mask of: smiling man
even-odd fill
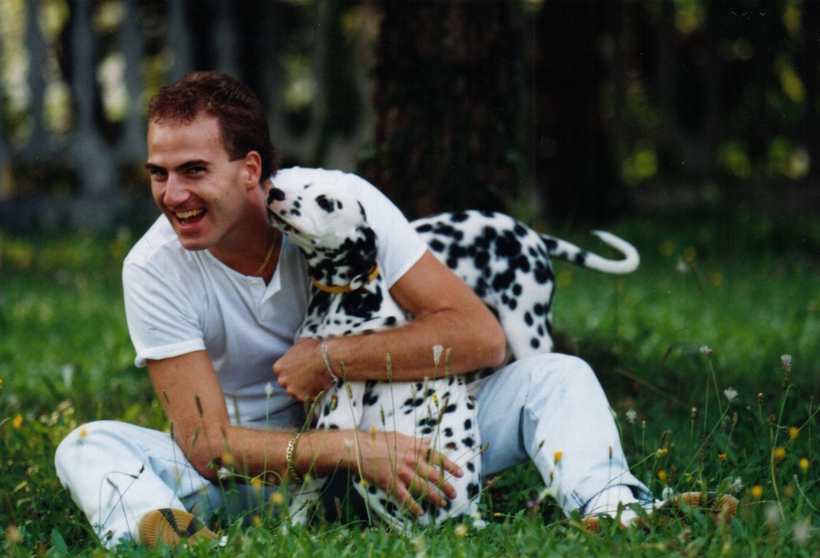
[[[115,421],[98,421],[79,428],[60,444],[55,459],[58,476],[108,547],[131,538],[148,545],[217,536],[203,522],[218,508],[240,514],[264,505],[280,480],[350,470],[388,491],[413,512],[423,515],[422,500],[441,506],[456,495],[446,476],[461,474],[457,466],[430,448],[430,440],[399,435],[357,438],[347,431],[305,431],[304,404],[332,385],[320,341],[305,338],[294,344],[294,335],[305,314],[310,286],[300,251],[267,224],[264,194],[268,180],[286,189],[318,181],[348,186],[357,193],[381,242],[377,264],[395,300],[416,318],[405,326],[376,334],[329,339],[326,348],[332,362],[344,362],[348,380],[387,380],[385,353],[392,355],[392,381],[422,380],[435,374],[431,348],[439,344],[452,349],[452,374],[498,365],[505,354],[505,339],[498,323],[481,301],[430,253],[403,216],[377,189],[354,175],[318,169],[280,169],[263,111],[253,92],[230,76],[209,72],[191,74],[161,90],[149,105],[148,160],[152,194],[163,214],[136,244],[124,262],[123,279],[126,314],[138,366],[146,367],[171,424],[167,433]],[[565,511],[590,515],[619,513],[621,506],[650,498],[646,488],[629,473],[605,396],[590,368],[578,358],[549,354],[518,361],[472,386],[479,408],[479,429],[489,448],[482,456],[482,469],[488,476],[531,458]],[[235,486],[220,482],[224,472],[242,480]]]

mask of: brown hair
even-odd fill
[[[186,75],[176,83],[163,87],[151,100],[148,107],[148,122],[158,122],[162,120],[191,122],[202,112],[217,119],[220,128],[223,145],[231,161],[242,158],[251,151],[259,152],[262,162],[262,172],[260,180],[265,180],[279,169],[279,153],[271,143],[269,127],[261,104],[253,91],[247,86],[230,76],[215,72],[193,72]]]

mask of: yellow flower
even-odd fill
[[[284,504],[286,502],[286,498],[282,492],[277,490],[271,494],[270,499],[271,503],[277,506]]]
[[[14,418],[12,422],[12,424],[15,429],[19,429],[22,425],[23,421],[23,419],[22,415],[18,413]]]
[[[252,518],[252,522],[254,526],[259,527],[262,525],[262,521],[260,517],[258,515],[254,515]]]
[[[463,524],[459,524],[455,529],[454,531],[457,536],[462,538],[466,536],[467,532],[467,526]]]
[[[2,389],[3,383],[2,379],[0,379],[0,390]]]
[[[657,475],[660,481],[665,482],[667,478],[667,474],[665,470],[660,470]]]
[[[779,447],[774,450],[774,457],[778,460],[783,460],[785,457],[786,453],[784,448],[780,447]]]
[[[360,485],[363,487],[366,487],[367,485],[367,481],[365,479],[361,479],[360,481]]]
[[[791,427],[789,430],[789,435],[791,439],[795,439],[798,435],[800,430],[796,427]]]
[[[263,487],[264,483],[260,477],[254,477],[250,482],[251,486],[255,489],[260,489]]]
[[[375,425],[372,425],[370,430],[371,436],[375,437],[377,432],[376,427]]]
[[[800,469],[804,472],[804,473],[808,471],[810,463],[808,459],[804,457],[800,459],[799,464]]]
[[[88,433],[86,428],[84,426],[80,431],[79,435],[81,439],[83,439],[87,437]]]
[[[718,453],[718,458],[723,461],[727,460],[726,459],[726,454],[724,453],[720,453],[719,455]]]
[[[563,455],[563,452],[559,450],[554,453],[554,462],[556,466],[557,466],[561,459]]]
[[[222,462],[223,466],[227,468],[231,468],[232,467],[234,462],[233,455],[225,450],[222,455]]]
[[[756,485],[752,487],[750,491],[753,498],[758,499],[762,498],[763,492],[763,487],[759,485]]]
[[[666,455],[668,453],[668,449],[666,448],[662,448],[657,451],[658,456]]]

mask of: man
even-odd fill
[[[163,214],[126,257],[123,279],[127,319],[139,366],[146,366],[170,421],[170,434],[110,421],[90,423],[70,434],[59,447],[54,461],[61,480],[108,546],[132,537],[145,544],[216,536],[199,520],[221,505],[233,511],[260,505],[255,481],[226,492],[219,473],[233,471],[245,478],[271,481],[352,470],[391,493],[414,513],[423,514],[421,499],[443,506],[455,493],[441,473],[460,475],[459,467],[428,447],[431,441],[400,435],[359,437],[356,446],[351,432],[298,432],[305,424],[304,403],[331,385],[320,341],[305,339],[293,344],[293,335],[305,314],[309,281],[299,251],[267,223],[263,184],[269,180],[287,188],[318,180],[356,187],[381,242],[379,264],[394,298],[416,318],[406,326],[370,335],[329,339],[325,348],[332,362],[343,362],[348,380],[387,379],[385,352],[392,357],[392,381],[420,380],[433,374],[432,346],[452,348],[452,374],[498,365],[504,357],[505,339],[497,321],[476,296],[432,256],[397,209],[373,187],[354,175],[315,169],[279,169],[262,108],[252,92],[236,80],[217,73],[195,73],[160,91],[149,106],[148,163],[153,197]],[[481,437],[490,447],[482,456],[485,476],[532,458],[566,513],[617,515],[622,506],[650,498],[647,489],[629,473],[605,397],[591,369],[579,359],[553,354],[518,361],[472,387],[478,400]]]

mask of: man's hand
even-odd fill
[[[314,401],[318,395],[332,385],[333,380],[324,363],[321,350],[321,341],[316,339],[302,338],[295,343],[273,366],[273,371],[277,378],[278,383],[286,390],[288,394],[300,401]]]
[[[418,500],[425,498],[436,506],[443,507],[448,499],[452,500],[457,495],[454,487],[446,480],[446,476],[453,475],[460,477],[464,474],[459,467],[439,452],[431,448],[429,438],[419,439],[394,432],[379,432],[375,434],[359,431],[360,461],[352,466],[353,471],[360,467],[360,476],[366,481],[377,485],[392,495],[412,513],[420,516],[425,513]]]

